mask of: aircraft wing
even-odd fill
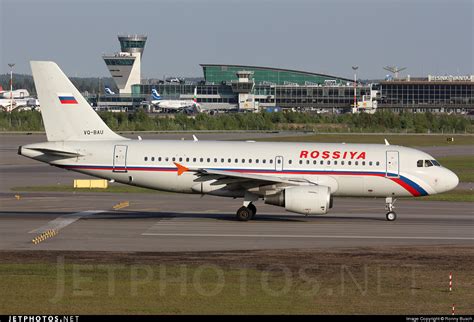
[[[233,187],[234,189],[243,188],[247,189],[252,188],[270,186],[280,186],[282,187],[300,185],[316,184],[307,180],[299,178],[285,178],[271,175],[261,174],[245,173],[227,170],[219,170],[202,168],[192,169],[183,166],[179,164],[175,163],[178,169],[178,176],[187,171],[191,172],[195,172],[198,177],[193,181],[198,182],[204,182],[213,181],[209,184],[215,186],[224,184]]]

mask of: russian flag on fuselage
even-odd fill
[[[59,99],[61,104],[78,104],[78,103],[74,96],[70,93],[58,93],[58,97]]]

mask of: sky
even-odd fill
[[[8,63],[15,63],[14,73],[31,74],[29,60],[54,60],[70,76],[110,76],[101,54],[119,52],[118,34],[146,34],[148,38],[142,62],[142,78],[159,78],[171,76],[203,77],[200,63],[235,64],[284,68],[314,72],[349,78],[353,77],[352,65],[358,65],[358,79],[381,79],[388,73],[383,66],[408,67],[401,75],[421,76],[432,75],[461,75],[474,74],[474,0],[273,0],[127,0],[0,0],[0,75],[9,72]]]

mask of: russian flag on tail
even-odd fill
[[[78,104],[78,103],[74,96],[70,93],[58,93],[58,97],[59,99],[61,104]]]

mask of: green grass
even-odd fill
[[[413,200],[428,201],[440,201],[463,202],[474,202],[474,191],[470,190],[453,190],[448,192],[424,197],[413,198]]]
[[[451,295],[446,290],[447,286],[448,262],[437,265],[425,265],[405,263],[355,263],[349,258],[345,264],[328,264],[312,266],[308,270],[292,272],[276,268],[273,272],[250,269],[235,269],[218,266],[165,265],[69,264],[64,265],[31,263],[13,264],[0,264],[0,276],[2,288],[0,295],[0,313],[5,314],[223,314],[376,314],[449,314],[453,303],[458,304],[458,312],[468,313],[470,303],[474,303],[474,297],[469,280],[471,272],[464,267],[456,266],[456,290]]]
[[[301,136],[278,137],[266,138],[257,138],[252,140],[261,141],[284,142],[320,142],[339,143],[343,142],[348,143],[375,143],[384,144],[384,139],[387,139],[392,145],[416,146],[439,146],[462,145],[474,145],[474,136],[466,135],[394,135],[386,134],[388,135],[356,134],[311,134],[313,135]],[[454,142],[448,142],[446,138],[454,137]]]

